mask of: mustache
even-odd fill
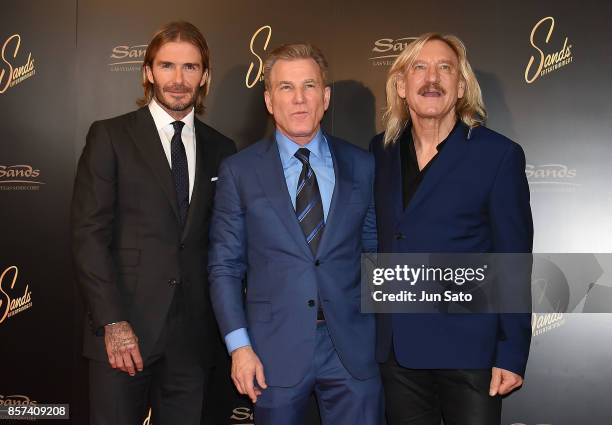
[[[417,94],[422,95],[427,92],[432,91],[436,91],[442,94],[442,95],[446,94],[446,90],[438,83],[432,83],[422,86],[419,90]]]
[[[190,87],[186,85],[182,84],[170,84],[163,87],[163,91],[165,92],[180,93],[189,93],[192,91]]]

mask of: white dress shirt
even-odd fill
[[[172,124],[176,120],[172,117],[153,99],[148,106],[155,123],[169,166],[172,168],[171,151],[171,141],[174,134],[174,128]],[[181,121],[185,124],[182,129],[181,136],[186,154],[188,167],[189,189],[189,202],[191,199],[195,178],[196,156],[196,142],[194,122],[194,108]]]

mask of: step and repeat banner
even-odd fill
[[[385,103],[384,88],[388,67],[411,39],[426,31],[456,34],[464,41],[481,86],[489,115],[487,126],[517,141],[525,149],[534,220],[536,252],[612,253],[612,95],[609,23],[612,19],[612,5],[597,0],[518,2],[476,0],[468,3],[445,0],[428,2],[324,0],[209,1],[26,0],[0,3],[0,329],[0,406],[28,404],[69,403],[71,419],[62,423],[88,424],[87,367],[80,353],[83,306],[73,278],[69,241],[69,207],[76,164],[91,122],[132,111],[142,93],[140,69],[147,43],[157,28],[172,20],[189,20],[202,30],[212,51],[212,86],[202,119],[234,140],[241,149],[270,133],[273,128],[263,102],[263,61],[268,51],[285,42],[309,41],[321,48],[329,60],[332,83],[332,103],[324,119],[325,130],[364,148],[382,128],[381,117]],[[612,389],[612,314],[534,314],[532,347],[524,387],[504,400],[503,425],[604,425],[612,423],[608,399]],[[206,423],[244,425],[253,423],[251,405],[232,390],[227,356],[222,356],[207,402]],[[599,298],[612,302],[611,277],[595,273],[591,287],[597,287]],[[307,422],[318,424],[315,400]]]

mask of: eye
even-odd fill
[[[171,67],[171,64],[166,62],[164,62],[159,65],[162,69],[167,69]]]
[[[440,69],[444,71],[450,71],[452,68],[450,64],[449,64],[444,63],[439,65]]]
[[[418,71],[423,70],[426,68],[425,64],[419,63],[417,63],[413,65],[413,69]]]
[[[286,91],[290,89],[291,87],[291,86],[287,84],[283,84],[281,85],[280,85],[279,89],[283,91]]]

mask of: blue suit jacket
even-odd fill
[[[529,199],[529,189],[525,174],[525,157],[521,147],[507,138],[484,127],[469,128],[460,122],[454,129],[405,210],[402,201],[402,182],[399,142],[384,148],[381,135],[376,136],[370,145],[376,161],[375,195],[380,252],[532,252],[533,229]],[[495,366],[524,375],[531,338],[530,314],[393,314],[379,316],[377,322],[377,361],[386,361],[393,340],[397,360],[402,366],[412,368],[487,368]]]
[[[222,335],[240,328],[247,328],[253,348],[262,361],[268,385],[289,387],[297,384],[307,372],[314,356],[317,307],[311,301],[316,301],[319,293],[329,332],[342,363],[353,376],[359,379],[367,379],[377,374],[377,364],[375,360],[375,320],[373,315],[360,314],[360,256],[363,251],[375,252],[376,248],[376,223],[373,199],[374,163],[371,154],[337,138],[326,136],[334,164],[335,186],[325,228],[316,257],[312,254],[298,221],[288,193],[277,145],[273,140],[261,141],[226,159],[220,166],[211,229],[209,257],[209,273],[211,298]],[[243,302],[243,281],[246,277],[246,302]]]

